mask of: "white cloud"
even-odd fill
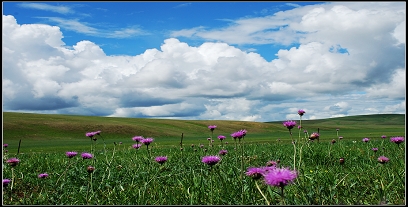
[[[201,28],[187,36],[209,38],[217,41],[192,46],[175,38],[164,39],[160,49],[147,49],[144,53],[134,56],[107,56],[100,46],[89,40],[79,41],[71,47],[65,46],[60,28],[42,24],[18,24],[13,16],[3,14],[3,106],[5,110],[42,111],[46,110],[62,113],[77,113],[89,115],[174,118],[266,121],[290,119],[298,120],[297,109],[303,109],[307,112],[301,119],[314,119],[371,113],[405,113],[405,102],[401,103],[405,96],[405,27],[401,26],[405,19],[405,13],[395,12],[384,4],[371,4],[366,8],[352,4],[326,4],[315,6],[300,7],[270,16],[238,20],[230,27],[206,30]],[[231,44],[261,43],[300,44],[288,49],[281,49],[277,54],[277,59],[269,62],[256,53],[247,53]],[[92,33],[100,33],[98,29],[73,21],[70,26],[80,25],[76,31]],[[127,29],[119,35],[136,34],[137,30]]]
[[[74,12],[70,7],[64,6],[55,6],[47,4],[41,3],[22,3],[18,5],[21,7],[34,9],[50,11],[63,14],[74,13]]]

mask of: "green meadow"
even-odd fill
[[[316,120],[301,120],[302,130],[297,128],[301,121],[290,131],[281,123],[286,120],[271,122],[257,122],[210,120],[180,120],[133,118],[122,118],[3,112],[3,142],[9,145],[3,148],[3,204],[8,205],[383,205],[405,205],[405,141],[399,144],[389,141],[393,137],[405,137],[405,115],[385,114],[353,116]],[[263,179],[256,179],[245,174],[249,167],[265,167],[268,161],[276,161],[276,167],[296,171],[296,179],[284,186],[277,187],[266,184]],[[151,137],[155,140],[149,145],[143,145],[137,149],[133,148],[135,136]],[[202,157],[211,156],[220,156],[220,161],[213,166],[202,162]],[[234,139],[229,135],[242,129],[248,130],[243,139]],[[319,140],[309,141],[308,136],[314,132],[319,132],[320,136]],[[165,156],[169,159],[163,165],[154,160],[159,156]],[[19,162],[15,167],[6,162],[11,158],[18,158]],[[100,135],[89,138],[84,134],[101,130]],[[85,159],[80,156],[84,151],[93,155],[92,159]],[[68,151],[78,152],[77,156],[69,158],[64,154]],[[383,163],[378,161],[379,156],[386,156],[390,161]],[[219,134],[227,137],[222,142],[217,138]],[[40,173],[47,173],[47,178],[38,178]],[[224,155],[218,154],[221,149],[229,151]],[[211,125],[217,125],[213,132],[207,127]],[[8,178],[11,182],[5,185],[4,180]],[[369,138],[369,142],[363,142],[362,138]],[[93,171],[89,171],[89,166],[95,167]]]

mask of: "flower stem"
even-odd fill
[[[265,200],[268,206],[269,204],[270,206],[270,203],[267,199],[266,197],[261,190],[257,182],[255,181],[256,186],[258,190],[261,194]]]

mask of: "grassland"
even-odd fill
[[[212,136],[207,127],[212,124],[217,126],[214,136],[223,135],[230,139],[230,134],[241,129],[248,130],[247,142],[275,142],[280,139],[284,142],[290,140],[287,129],[282,126],[282,121],[268,122],[227,121],[223,120],[179,120],[136,118],[122,118],[68,115],[42,114],[3,112],[3,143],[9,143],[9,153],[16,153],[18,145],[21,139],[20,153],[37,152],[63,152],[74,149],[85,150],[89,148],[89,140],[84,133],[98,130],[102,131],[104,141],[108,148],[112,147],[114,142],[126,145],[134,144],[132,137],[136,136],[153,137],[161,147],[170,146],[179,146],[181,137],[183,133],[183,146],[194,144],[205,144],[206,138]],[[316,120],[302,120],[302,125],[310,133],[319,131],[321,135],[321,141],[329,141],[337,137],[336,129],[339,129],[339,136],[343,136],[345,140],[360,140],[365,137],[377,138],[384,134],[388,136],[405,136],[405,115],[399,114],[378,114],[374,115],[353,116]],[[294,136],[298,136],[296,128]]]

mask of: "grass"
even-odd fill
[[[283,126],[281,121],[264,123],[255,122],[143,119],[9,113],[3,114],[3,142],[10,145],[3,149],[3,179],[8,178],[15,181],[3,188],[3,204],[8,205],[202,205],[298,205],[375,205],[382,204],[405,205],[405,142],[398,145],[389,141],[390,136],[405,136],[405,115],[394,115],[388,114],[355,116],[317,120],[302,120],[302,125],[309,133],[320,130],[320,141],[309,142],[304,133],[298,138],[298,129],[292,129],[293,137],[297,142],[294,149],[288,130]],[[296,168],[298,175],[294,182],[284,187],[285,197],[281,196],[280,189],[243,175],[247,167],[263,167],[270,160],[279,161],[279,167]],[[221,162],[211,168],[200,161],[202,157],[208,155],[218,155],[222,143],[215,137],[221,134],[226,136],[223,147],[229,153],[222,157]],[[135,143],[131,138],[138,135],[155,139],[149,147],[143,146],[139,149],[134,149],[130,146]],[[94,155],[94,159],[82,159],[79,155],[70,159],[65,156],[65,151],[90,152]],[[241,129],[247,129],[247,134],[242,141],[235,143],[230,134]],[[208,125],[216,125],[213,147],[209,146],[207,139],[211,134]],[[99,130],[103,131],[96,141],[91,141],[84,133]],[[5,161],[12,157],[20,158],[20,163],[13,168]],[[153,161],[156,156],[168,156],[168,161],[162,165]],[[390,161],[384,164],[377,163],[377,158],[381,155],[388,157]],[[49,177],[42,179],[38,178],[39,173],[48,173]],[[91,173],[86,172],[89,165],[95,167],[95,171]],[[183,142],[183,150],[180,150],[180,140],[182,132],[184,137]],[[22,139],[20,153],[17,154],[18,142]],[[366,144],[360,140],[365,137],[371,138]],[[344,158],[345,164],[339,164],[339,158]],[[372,151],[373,146],[379,148],[377,152]],[[387,139],[382,139],[380,135],[386,135]],[[329,141],[336,139],[334,145]],[[198,144],[205,144],[202,149]]]

